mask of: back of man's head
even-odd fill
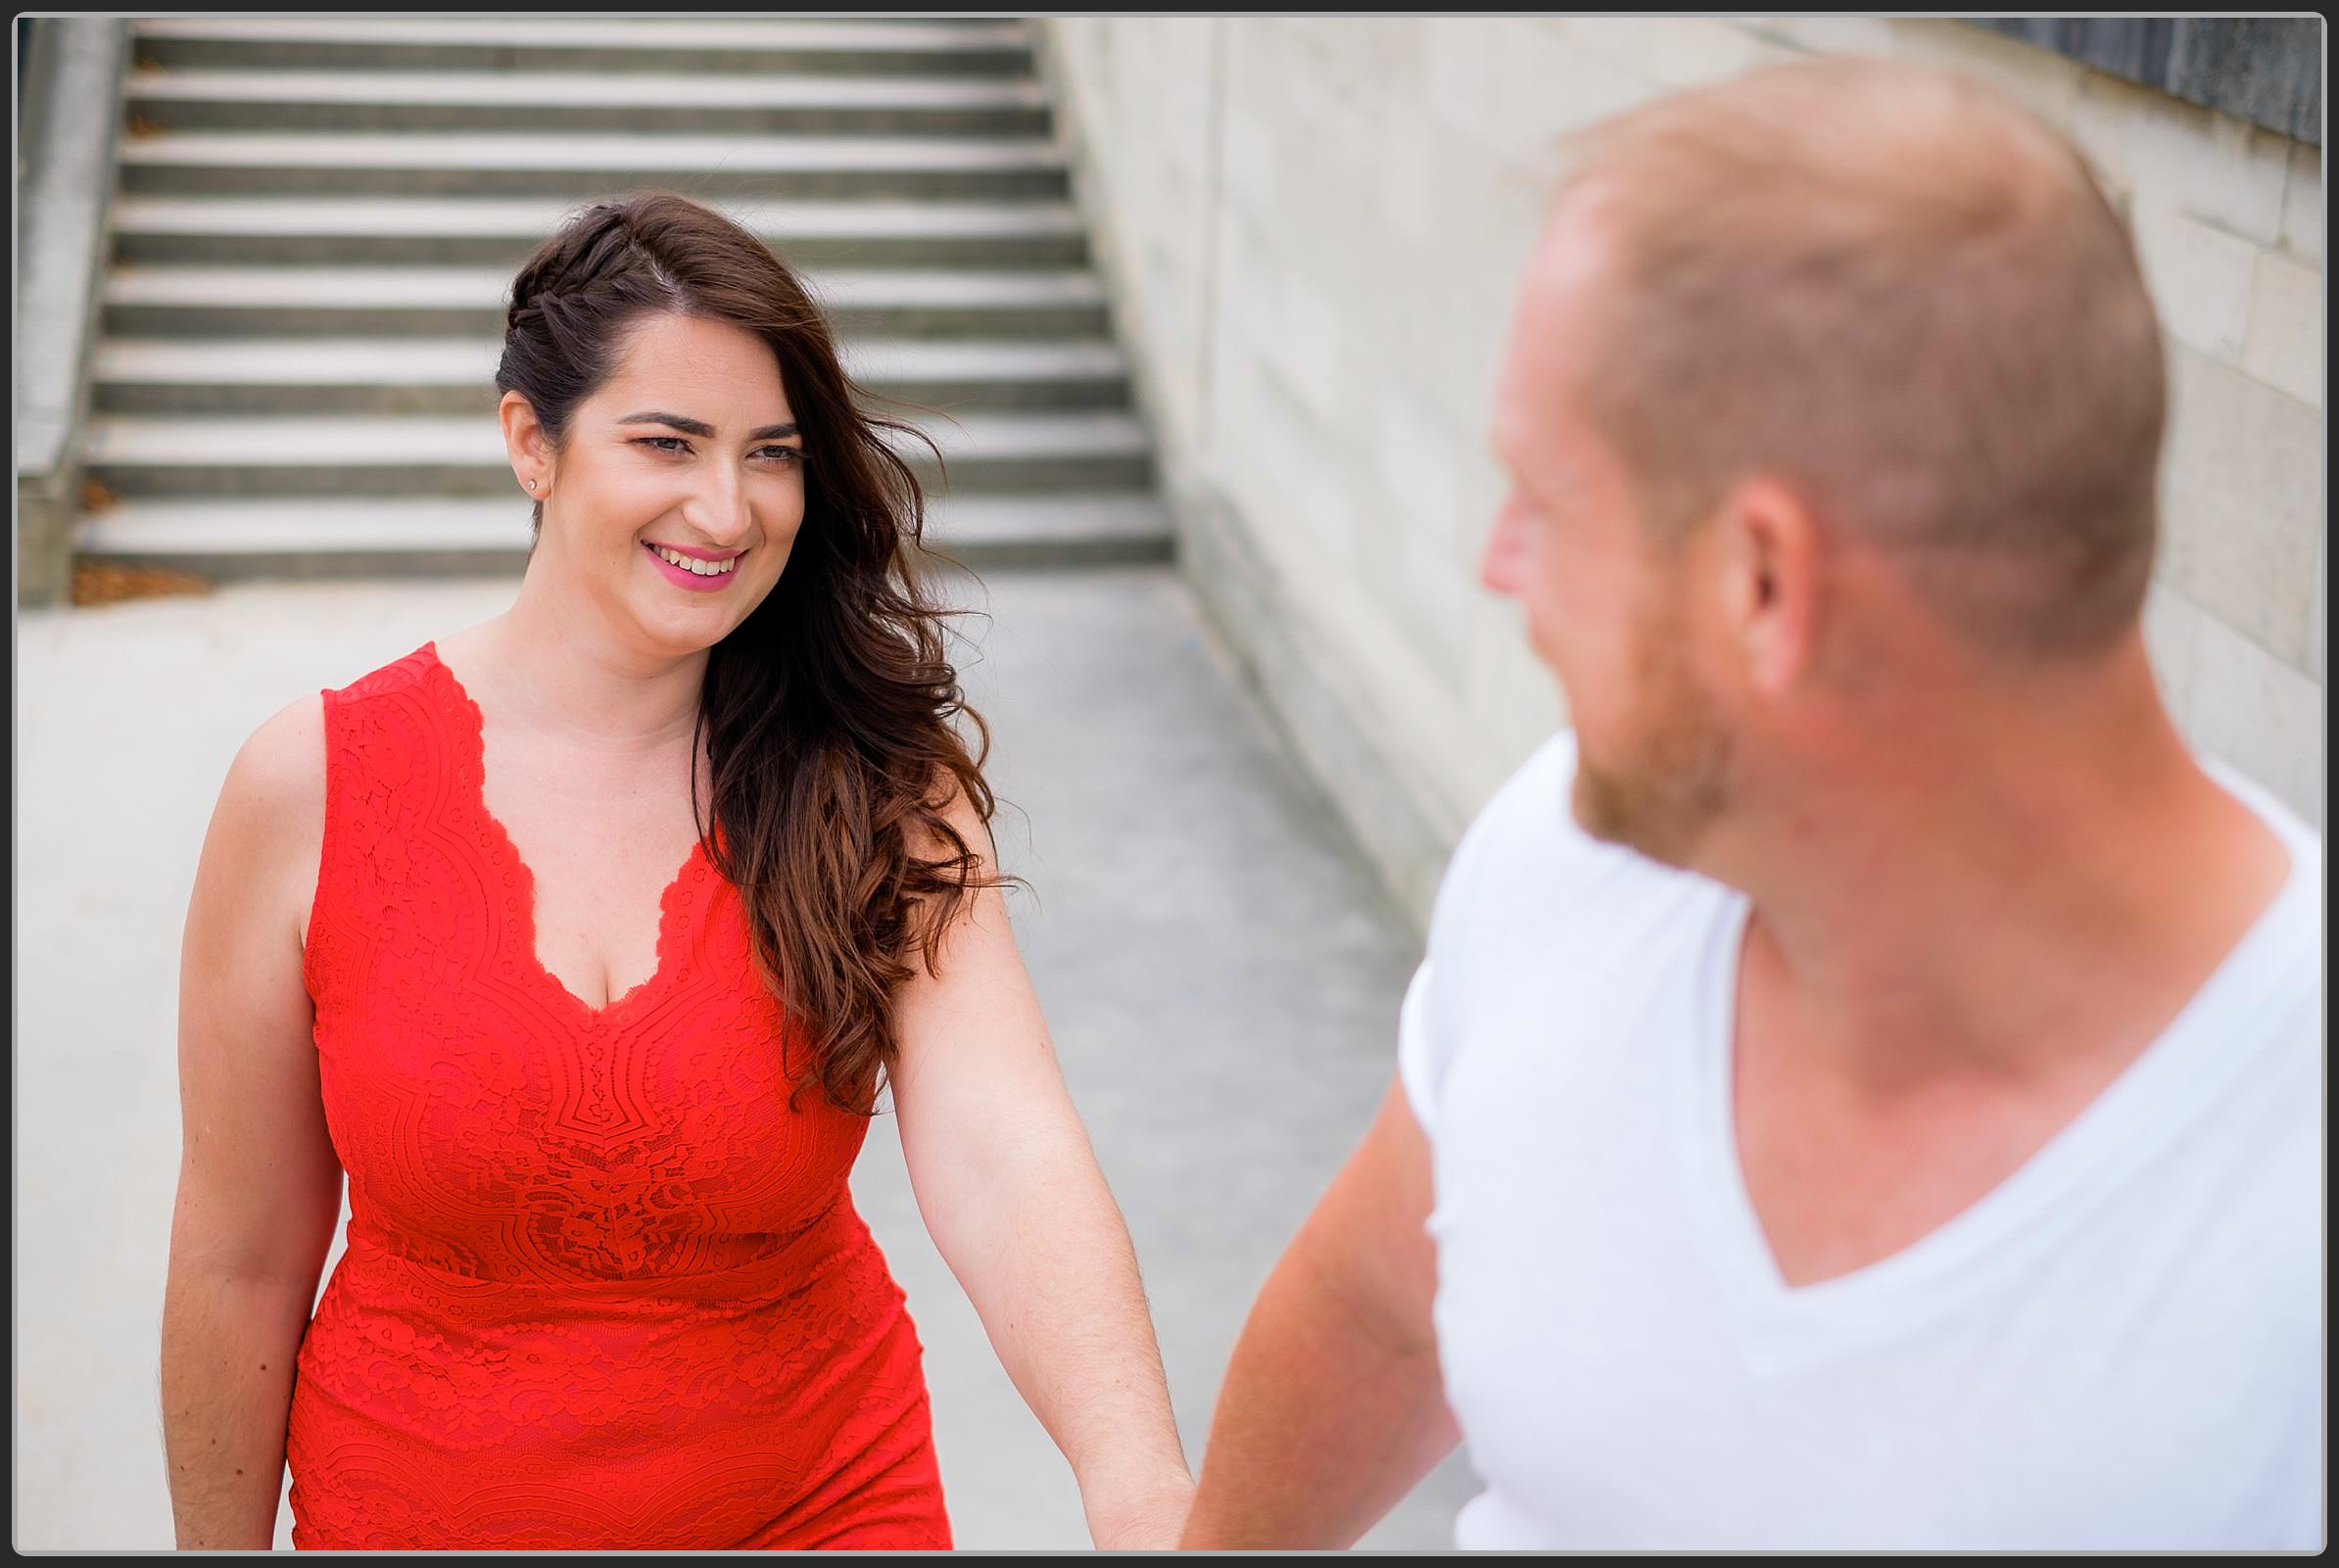
[[[1994,659],[2050,660],[2098,652],[2134,624],[2150,577],[2166,388],[2158,327],[2127,232],[2070,143],[2000,95],[1948,71],[1895,63],[1834,57],[1773,68],[1650,103],[1587,132],[1556,204],[1597,207],[1611,246],[1606,289],[1572,389],[1593,425],[1615,446],[1661,530],[1688,530],[1739,480],[1757,472],[1790,482],[1827,522],[1876,545],[1945,620]]]

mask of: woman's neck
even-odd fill
[[[642,646],[613,628],[602,609],[532,571],[510,610],[460,635],[503,722],[586,742],[651,749],[687,738],[695,721],[707,657],[705,649],[683,655]]]

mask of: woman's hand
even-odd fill
[[[989,886],[971,897],[939,946],[936,965],[901,987],[897,1003],[898,1061],[889,1076],[898,1129],[915,1197],[935,1246],[975,1307],[1007,1373],[1074,1469],[1097,1546],[1174,1549],[1193,1492],[1132,1244],[1070,1097],[998,890]],[[968,844],[982,852],[982,880],[994,876],[990,836],[962,794],[949,815]]]
[[[1093,1544],[1100,1550],[1177,1550],[1195,1494],[1195,1482],[1181,1464],[1149,1480],[1116,1487],[1085,1508]]]

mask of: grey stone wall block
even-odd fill
[[[1972,24],[2023,40],[2138,83],[2314,145],[2320,144],[2322,23],[2316,18],[2091,18],[1973,19]]]
[[[2163,491],[2167,530],[2146,638],[2183,722],[2291,799],[2321,780],[2320,739],[2299,721],[2300,691],[2322,684],[2322,428],[2318,383],[2322,208],[2316,148],[2024,40],[1954,20],[1461,17],[1406,19],[1210,19],[1209,71],[1148,69],[1172,55],[1165,19],[1057,19],[1039,28],[1066,133],[1088,144],[1075,178],[1146,406],[1156,410],[1184,575],[1257,692],[1403,903],[1420,908],[1459,826],[1567,712],[1564,696],[1528,647],[1518,613],[1477,585],[1476,560],[1503,488],[1486,447],[1494,387],[1524,263],[1540,223],[1557,137],[1654,94],[1800,53],[1846,50],[1943,65],[1987,78],[2078,142],[2138,229],[2177,363]],[[2162,69],[2189,71],[2172,30]]]
[[[119,88],[129,56],[126,21],[100,17],[37,18],[24,67],[32,120],[24,126],[14,384],[17,428],[18,600],[24,605],[59,602],[70,586],[72,516],[79,499],[78,436],[89,403],[88,367],[109,247],[108,224],[120,111]]]
[[[2181,345],[2171,345],[2171,412],[2162,492],[2161,576],[2206,610],[2294,667],[2305,660],[2315,559],[2322,526],[2324,423],[2319,411]]]

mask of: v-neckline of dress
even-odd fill
[[[480,707],[439,652],[434,641],[425,643],[422,651],[447,685],[453,707],[461,715],[463,733],[455,754],[464,778],[466,804],[478,813],[483,834],[510,876],[515,892],[518,944],[523,951],[526,967],[537,983],[556,993],[567,1008],[597,1026],[637,1007],[662,988],[682,955],[686,894],[709,867],[703,841],[694,839],[682,865],[661,890],[653,970],[647,976],[597,1007],[586,1002],[545,965],[539,952],[535,875],[507,829],[486,804],[484,720]]]

